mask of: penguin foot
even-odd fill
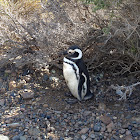
[[[90,99],[94,97],[93,93],[91,93],[87,95],[84,97],[84,100],[86,100]]]
[[[79,101],[77,99],[73,99],[69,98],[70,99],[65,99],[65,100],[67,103],[72,105],[73,104],[77,103]]]
[[[66,95],[64,96],[69,97],[73,97],[72,93],[70,92],[68,92],[64,94]]]

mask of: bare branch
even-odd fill
[[[118,86],[111,85],[111,88],[115,90],[116,90],[116,94],[120,96],[122,97],[118,99],[121,100],[126,100],[127,95],[128,93],[129,98],[131,96],[133,91],[134,87],[140,84],[140,82],[136,82],[138,83],[135,83],[129,86],[122,86],[116,85]]]

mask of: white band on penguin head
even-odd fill
[[[82,58],[82,51],[79,49],[77,49],[73,50],[79,54],[78,57],[72,58],[72,59],[76,60],[77,58],[77,60]]]

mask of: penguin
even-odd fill
[[[93,93],[90,90],[90,81],[88,71],[84,62],[82,58],[82,53],[81,49],[77,46],[70,46],[67,50],[63,52],[64,57],[63,60],[63,74],[67,85],[72,95],[80,101],[87,100],[93,97]]]

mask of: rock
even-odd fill
[[[49,77],[50,81],[53,81],[58,83],[59,79],[60,78],[54,77]]]
[[[129,123],[126,123],[122,125],[122,128],[127,129],[129,125]]]
[[[82,140],[86,140],[87,138],[87,136],[86,135],[82,135],[81,138]]]
[[[138,124],[134,124],[134,127],[137,128],[139,127]]]
[[[58,140],[64,140],[64,138],[60,137],[60,139]]]
[[[24,80],[20,80],[18,84],[17,83],[17,88],[19,88],[19,89],[23,87],[26,83],[26,81]]]
[[[87,116],[91,114],[93,112],[89,111],[84,111],[83,115],[86,117]]]
[[[8,124],[12,123],[13,119],[7,119],[6,118],[5,123]]]
[[[1,87],[3,82],[2,78],[0,78],[0,87]]]
[[[30,82],[31,80],[31,75],[27,75],[25,76],[24,77],[24,78],[26,82]]]
[[[107,130],[108,132],[112,132],[112,131],[114,128],[115,127],[113,122],[111,122],[111,123],[107,125]]]
[[[0,99],[0,106],[4,106],[5,100],[4,99]]]
[[[107,130],[109,133],[112,132],[112,128],[108,127],[110,128],[107,128]]]
[[[119,134],[120,139],[123,139],[125,137],[123,135]]]
[[[140,123],[140,117],[133,117],[132,119],[137,122]]]
[[[46,108],[48,107],[48,104],[43,104],[43,107]]]
[[[101,116],[100,119],[103,123],[107,125],[111,123],[111,118],[105,115],[103,116]]]
[[[112,136],[110,140],[117,140],[114,138]]]
[[[24,136],[20,136],[20,140],[26,140],[26,137]]]
[[[20,126],[20,124],[18,123],[13,123],[9,124],[5,124],[2,126],[6,127],[6,126],[11,128],[15,128]]]
[[[123,134],[127,131],[125,129],[121,129],[120,132],[122,134]]]
[[[102,124],[101,131],[102,132],[103,132],[107,129],[106,128],[105,124]]]
[[[36,128],[30,128],[28,132],[29,134],[35,136],[39,136],[40,132],[40,130]]]
[[[92,140],[92,138],[88,138],[85,140]]]
[[[95,134],[94,133],[90,133],[89,136],[90,138],[94,139],[95,138]]]
[[[16,72],[12,72],[11,75],[12,77],[16,77],[17,73]]]
[[[11,74],[11,70],[8,69],[6,70],[5,71],[6,74]]]
[[[60,140],[58,138],[54,138],[51,140]]]
[[[0,140],[8,140],[10,139],[6,136],[0,134]]]
[[[95,124],[93,128],[93,129],[95,132],[99,132],[101,129],[101,123],[99,122]]]
[[[2,87],[1,89],[0,87],[0,94],[7,92],[6,91],[6,87]]]
[[[113,137],[115,140],[119,140],[121,138],[117,137],[119,136],[113,135]]]
[[[60,140],[57,138],[52,138],[52,140]]]
[[[92,113],[92,117],[95,117],[97,115],[94,113]]]
[[[46,116],[47,119],[51,119],[51,116],[49,115]]]
[[[125,137],[124,140],[133,140],[132,136],[130,135],[129,135]]]
[[[10,81],[9,84],[9,90],[14,90],[16,87],[16,81]]]
[[[126,135],[131,135],[131,131],[127,130],[126,133]]]
[[[138,137],[140,135],[136,132],[138,131],[132,131],[132,136],[134,137]]]
[[[27,89],[23,90],[20,90],[19,93],[23,98],[24,99],[32,99],[33,98],[35,93],[31,90]]]
[[[89,128],[85,127],[87,128],[84,128],[78,133],[83,134],[84,134],[88,132]]]
[[[51,132],[51,127],[48,127],[47,125],[47,131],[50,132]]]
[[[138,131],[137,129],[137,132],[140,137],[140,126]]]
[[[118,118],[115,116],[113,116],[113,119],[116,120]]]
[[[21,105],[20,107],[20,111],[23,112],[25,111],[25,105]]]
[[[99,103],[98,108],[100,110],[105,111],[106,109],[106,105],[103,103]]]
[[[19,136],[15,136],[11,139],[14,140],[20,140],[20,137]]]
[[[69,138],[65,138],[64,140],[73,140],[73,138],[71,137],[67,137]]]
[[[50,135],[48,139],[50,140],[53,140],[53,137],[51,136]]]
[[[47,81],[49,78],[50,77],[46,74],[44,74],[43,77],[43,81]]]
[[[128,130],[132,130],[133,126],[132,125],[128,125]]]

